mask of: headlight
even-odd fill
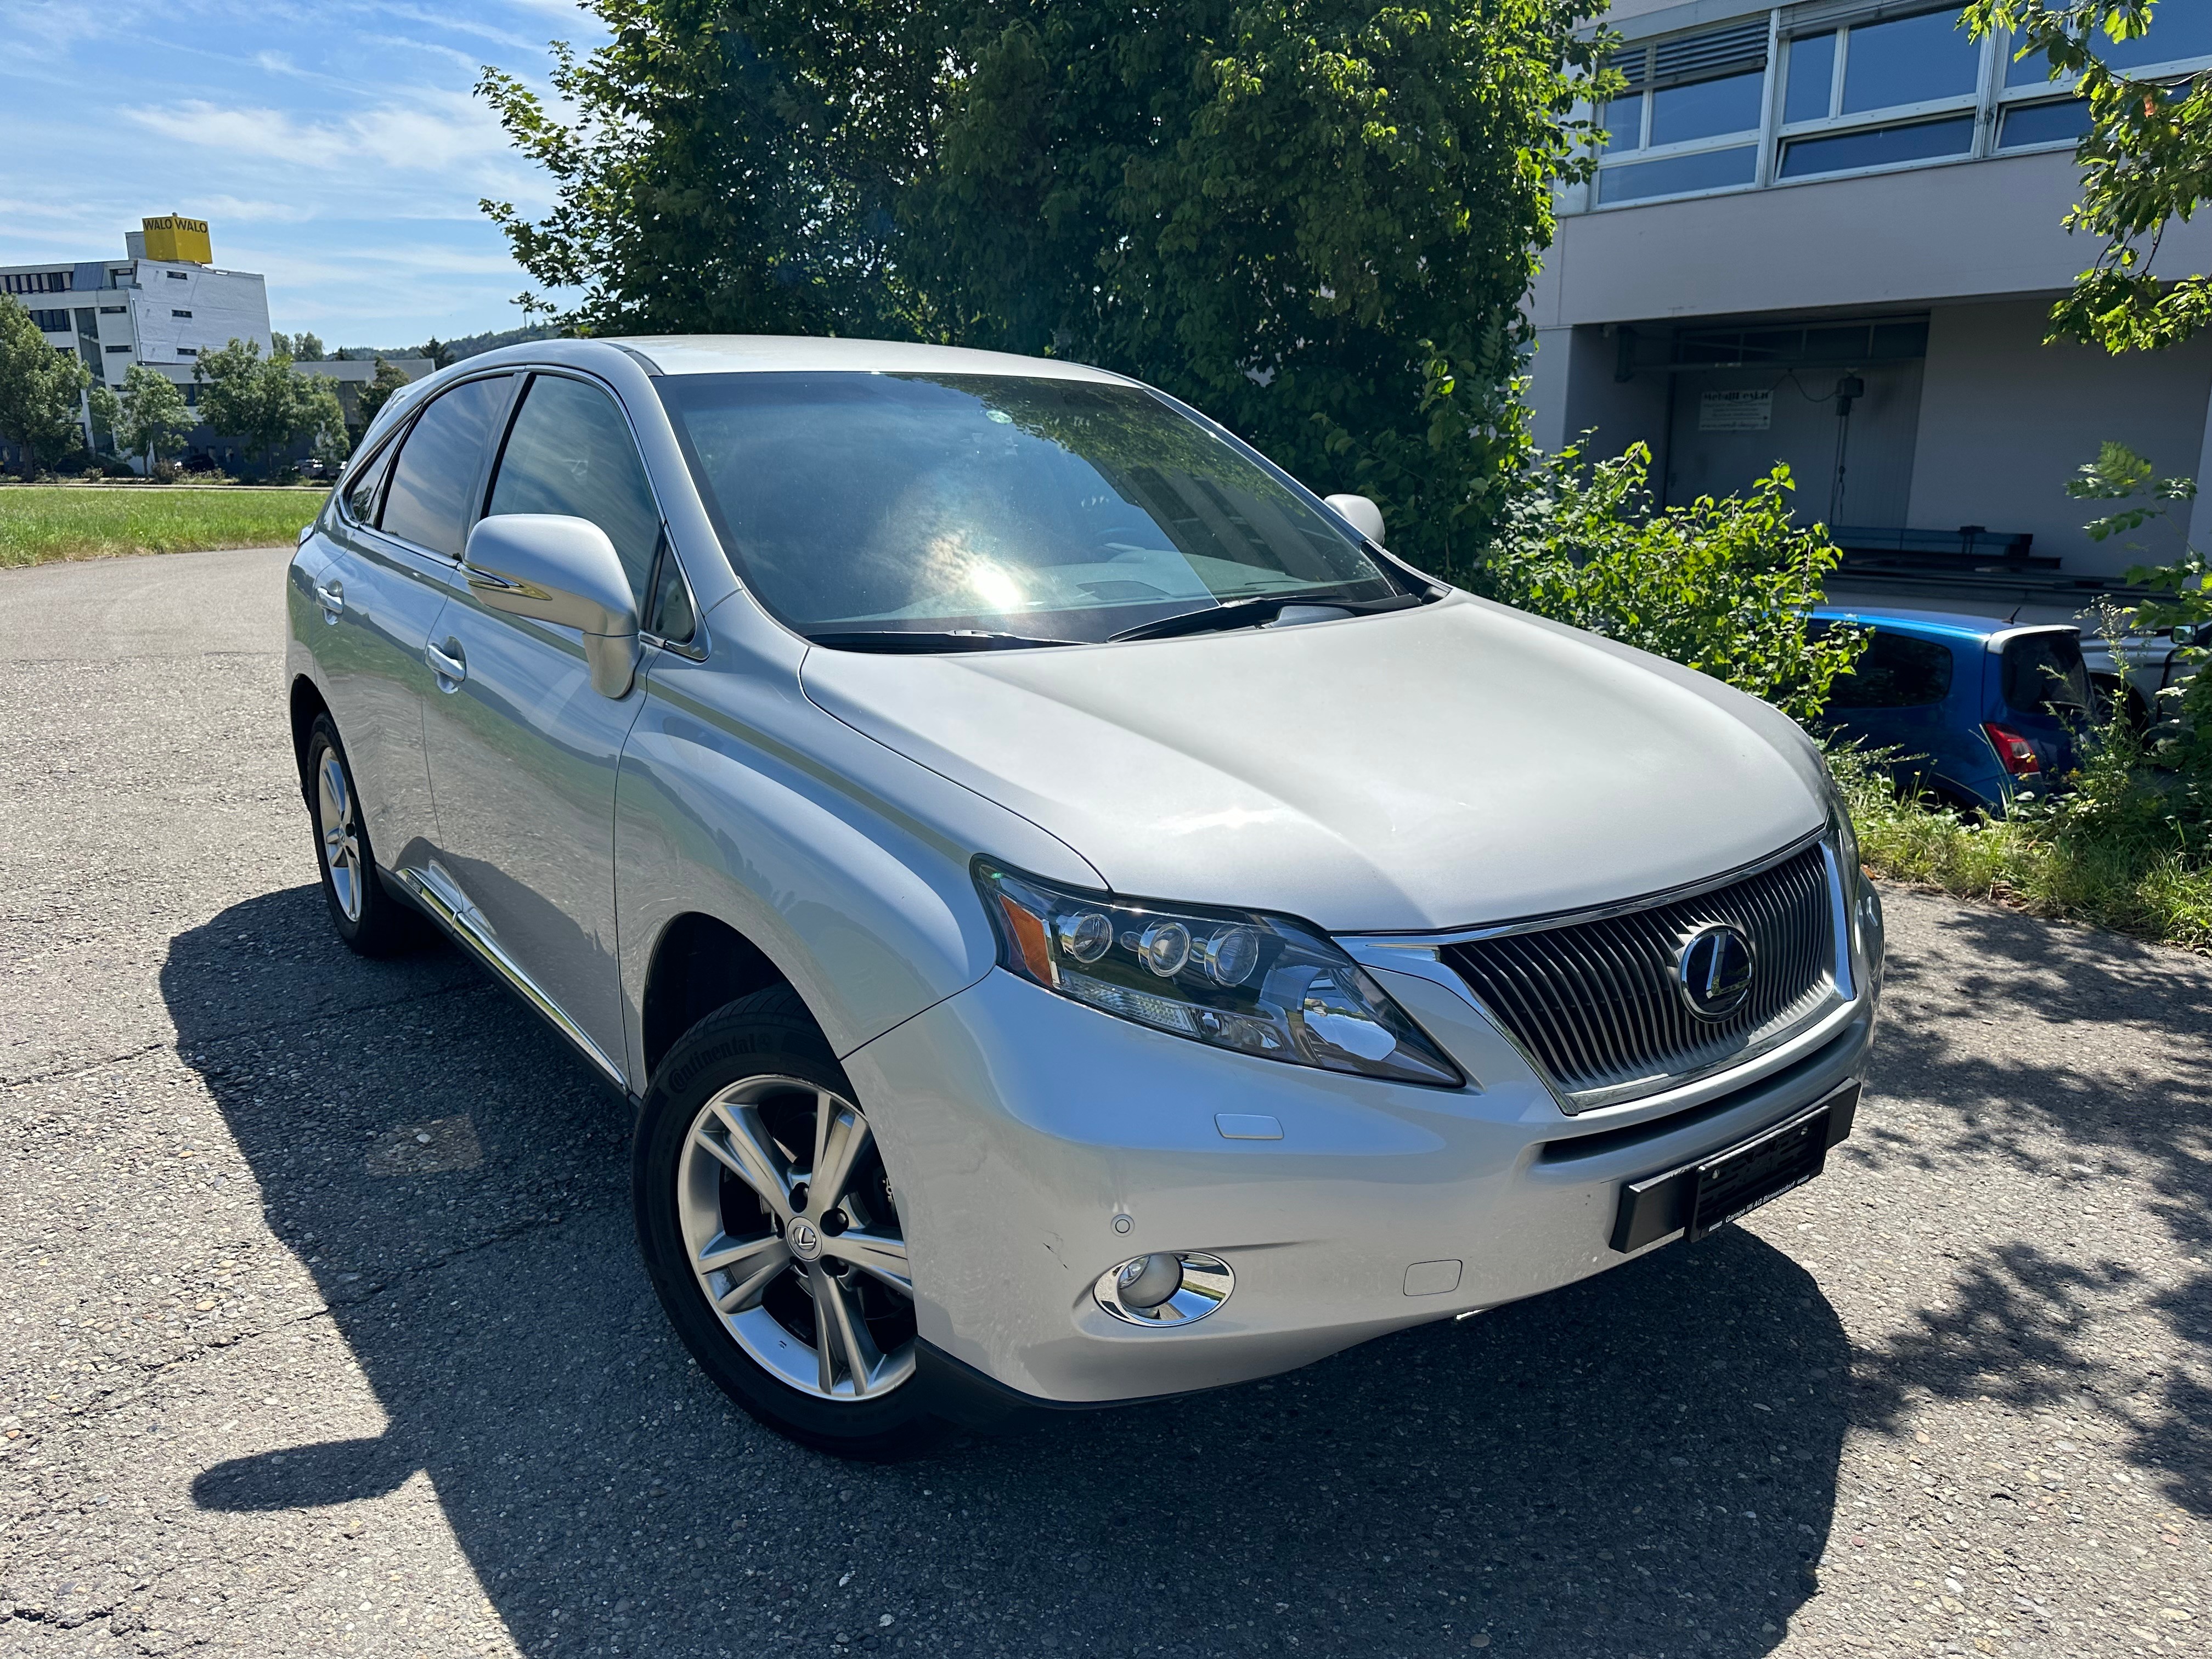
[[[1176,909],[1115,901],[998,868],[979,860],[974,872],[999,939],[1000,965],[1030,981],[1102,1011],[1189,1039],[1261,1058],[1423,1085],[1460,1087],[1462,1074],[1366,973],[1327,939],[1293,921],[1253,913]]]

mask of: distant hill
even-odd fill
[[[501,331],[473,334],[438,342],[454,361],[509,345],[560,336],[562,330],[550,325],[537,325]],[[346,357],[359,360],[431,356],[429,341],[405,346],[381,348],[349,347],[343,349]]]

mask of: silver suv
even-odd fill
[[[1473,1315],[1706,1232],[1813,1176],[1850,1127],[1879,989],[1881,918],[1817,752],[1778,712],[1692,672],[1454,591],[1391,558],[1371,502],[1316,495],[1204,416],[1126,378],[1065,362],[853,340],[678,338],[538,343],[469,359],[392,399],[290,566],[290,717],[333,924],[356,951],[389,952],[434,923],[538,1012],[636,1112],[633,1189],[642,1255],[668,1315],[707,1373],[761,1419],[816,1446],[882,1457],[1028,1407],[1097,1406],[1263,1377],[1413,1323]]]

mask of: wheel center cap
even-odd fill
[[[802,1261],[810,1262],[818,1259],[822,1252],[822,1237],[815,1224],[802,1217],[797,1217],[789,1221],[785,1231],[785,1242],[793,1255]]]

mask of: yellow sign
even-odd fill
[[[145,254],[149,259],[208,264],[212,263],[211,243],[207,222],[173,216],[143,218]]]

